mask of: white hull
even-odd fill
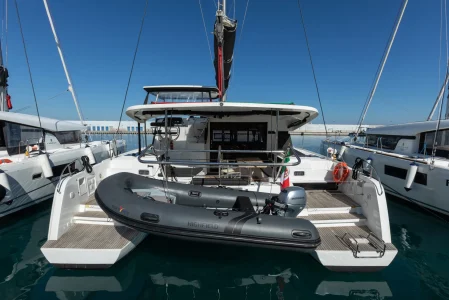
[[[308,218],[319,230],[322,240],[322,245],[309,253],[326,268],[337,271],[376,271],[388,266],[396,255],[397,251],[391,243],[391,239],[385,193],[377,194],[380,187],[379,183],[371,178],[362,175],[357,181],[349,180],[340,186],[336,193],[339,198],[348,199],[353,204],[338,206],[324,207],[314,206],[313,199],[310,199],[308,206],[297,218]],[[47,243],[55,243],[64,244],[61,237],[66,233],[73,229],[75,224],[95,224],[97,228],[101,226],[118,227],[123,226],[113,221],[106,216],[89,219],[80,217],[80,213],[86,210],[94,210],[103,213],[97,205],[89,206],[89,196],[92,201],[97,184],[104,178],[117,173],[126,172],[138,174],[142,169],[153,170],[148,176],[157,176],[157,166],[146,163],[142,165],[134,156],[121,156],[111,160],[107,160],[95,166],[93,174],[80,173],[64,180],[61,189],[61,193],[55,193]],[[49,262],[62,267],[95,268],[110,266],[135,248],[146,235],[142,233],[133,240],[117,249],[110,250],[106,249],[109,243],[105,242],[99,249],[81,249],[80,242],[70,250],[63,247],[49,249],[45,246],[41,249]],[[291,176],[292,184],[313,183],[330,183],[327,178],[332,177],[333,162],[316,156],[314,157],[304,157],[301,164],[290,169],[291,174],[298,170],[303,171],[309,176],[301,177]],[[356,254],[338,240],[337,236],[343,237],[346,232],[352,232],[360,243],[368,243],[367,237],[371,231],[385,243],[386,249],[383,253],[373,250],[363,251],[362,247]],[[245,190],[266,191],[275,194],[280,192],[280,186],[262,183],[237,187]],[[178,182],[187,182],[188,178],[177,177]],[[336,197],[326,201],[338,201]],[[87,234],[77,239],[88,238]],[[326,192],[321,190],[316,193]]]
[[[64,268],[101,269],[110,267],[131,251],[145,238],[146,234],[135,231],[115,222],[106,216],[95,202],[94,194],[98,183],[104,175],[100,171],[102,166],[116,160],[112,159],[93,166],[93,173],[88,173],[84,171],[63,179],[59,191],[55,191],[49,227],[48,240],[41,249],[43,254],[51,264]]]
[[[54,149],[48,151],[48,157],[54,173],[52,177],[48,178],[44,176],[43,168],[38,156],[28,158],[24,158],[24,154],[10,157],[13,162],[0,165],[0,183],[6,190],[6,197],[0,201],[0,217],[5,216],[41,202],[52,198],[62,170],[66,165],[86,155],[86,151],[85,144],[76,144],[66,148]],[[110,145],[100,141],[89,143],[91,149],[96,163],[98,163],[110,157]],[[122,153],[125,151],[126,146],[124,141],[118,141],[117,149]],[[80,160],[76,165],[80,167]]]
[[[406,178],[402,175],[399,177],[393,173],[386,174],[385,166],[389,166],[407,171],[414,159],[408,158],[402,158],[398,155],[388,155],[384,154],[380,151],[374,151],[355,146],[346,146],[342,159],[352,167],[357,157],[366,160],[369,156],[372,160],[372,165],[376,171],[387,193],[442,214],[449,215],[449,203],[447,200],[447,195],[449,191],[449,163],[444,166],[443,161],[437,161],[434,167],[427,163],[422,163],[426,160],[418,160],[418,172],[424,174],[426,181],[413,182],[409,191],[405,190]],[[322,141],[326,150],[329,147],[335,148],[338,153],[342,145]]]

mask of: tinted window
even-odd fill
[[[393,166],[385,165],[384,170],[385,174],[391,176],[406,180],[407,175],[408,171],[407,169],[398,168]],[[427,174],[419,172],[417,172],[414,179],[414,182],[423,185],[427,185]]]
[[[43,133],[42,129],[23,125],[14,123],[5,122],[4,132],[6,139],[7,150],[9,155],[13,155],[23,153],[25,152],[27,144],[31,146],[39,144],[41,150],[43,147]]]
[[[66,131],[64,132],[53,132],[53,133],[58,140],[59,143],[62,144],[67,144],[80,143],[81,141],[81,136],[80,131]]]
[[[378,135],[367,135],[366,142],[367,145],[371,147],[375,147],[381,149],[391,150],[395,150],[397,143],[402,139],[415,139],[415,137],[401,136]]]
[[[438,133],[436,141],[436,156],[440,157],[449,158],[449,130],[445,129],[447,130],[442,130],[438,132]],[[432,154],[433,147],[435,138],[435,131],[431,132],[429,132],[425,133],[424,141],[424,145],[423,144],[420,148],[421,154],[423,151],[421,150],[425,147],[423,146],[425,145],[426,154],[428,155]],[[422,143],[423,139],[421,139]]]

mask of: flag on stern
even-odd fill
[[[287,166],[282,166],[281,173],[281,189],[284,189],[290,186],[289,174],[289,170]],[[290,160],[290,149],[288,149],[286,155],[284,159],[284,163],[288,163]]]

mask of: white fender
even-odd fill
[[[43,174],[46,178],[49,178],[53,176],[53,173],[51,165],[48,157],[46,153],[40,153],[38,157],[42,170]]]
[[[110,150],[110,157],[114,157],[114,156],[118,155],[117,148],[117,143],[115,139],[114,139],[112,140],[111,140],[109,144]]]
[[[371,174],[372,176],[371,172],[372,174],[372,159],[373,158],[369,157],[364,161],[366,162],[364,166],[364,170],[367,174]]]
[[[345,151],[346,151],[347,147],[346,146],[342,146],[340,149],[339,154],[338,152],[337,158],[338,160],[342,159],[343,156]]]
[[[94,155],[92,150],[91,147],[86,147],[84,151],[85,157],[86,155],[89,159],[89,163],[91,164],[95,164],[96,163]]]
[[[8,177],[5,172],[1,172],[0,175],[0,185],[4,187],[6,191],[6,194],[4,198],[2,199],[0,199],[3,203],[6,202],[12,198],[12,192],[8,178]]]
[[[411,190],[411,186],[414,180],[418,169],[418,165],[414,162],[412,163],[411,163],[408,170],[404,188],[407,192]]]

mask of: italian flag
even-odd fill
[[[284,166],[283,166],[281,170],[281,188],[284,189],[290,186],[289,174],[289,170],[288,167]],[[290,150],[288,150],[284,159],[284,163],[288,163],[290,160]]]

